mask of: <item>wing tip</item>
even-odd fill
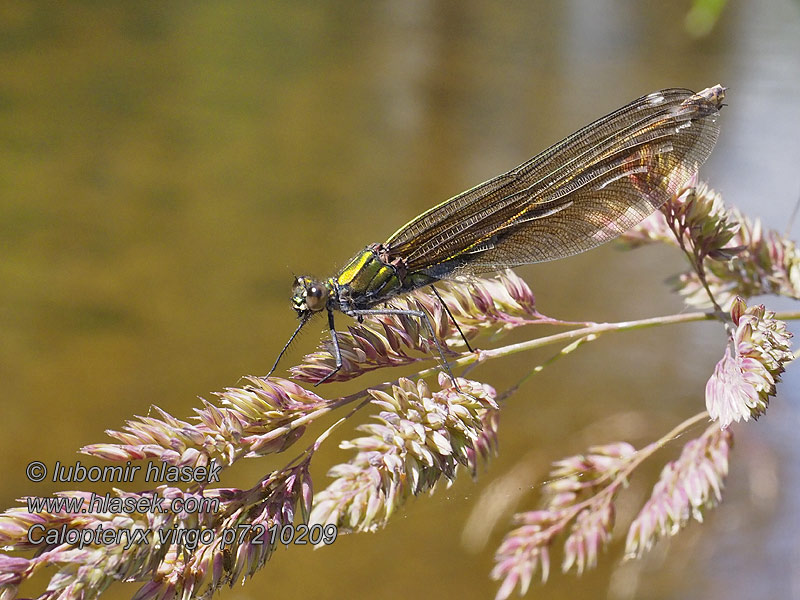
[[[725,105],[723,102],[727,88],[719,84],[704,89],[694,94],[682,103],[682,106],[694,108],[704,114],[712,114],[717,112]]]

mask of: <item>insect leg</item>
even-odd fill
[[[335,368],[324,377],[313,385],[317,386],[321,384],[333,376],[342,368],[343,362],[339,345],[337,334],[335,327],[333,311],[328,308],[328,319],[329,329],[331,336],[336,364]]]
[[[270,377],[277,367],[281,359],[284,355],[300,331],[305,325],[308,321],[310,317],[306,317],[301,319],[300,323],[283,348],[276,359],[272,367],[269,372],[264,378]]]
[[[469,342],[463,333],[457,321],[452,314],[445,302],[444,302],[435,286],[431,285],[431,288],[435,295],[460,334],[467,347],[470,352],[474,352],[474,351]]]
[[[418,318],[425,324],[432,341],[436,346],[444,369],[450,378],[456,390],[461,392],[448,362],[441,344],[436,336],[433,326],[427,313],[423,311],[398,309],[368,309],[364,310],[352,310],[347,312],[348,316],[357,317],[368,315],[405,315]]]

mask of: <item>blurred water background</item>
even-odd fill
[[[0,381],[2,418],[0,498],[5,509],[20,495],[47,495],[64,486],[29,483],[23,467],[32,460],[72,462],[80,445],[106,440],[103,432],[155,404],[182,418],[214,390],[236,383],[242,374],[265,374],[296,322],[287,297],[293,274],[329,275],[368,243],[382,241],[402,223],[443,199],[514,166],[594,119],[645,93],[672,86],[700,89],[720,82],[729,87],[720,140],[702,175],[728,202],[799,238],[800,227],[789,219],[800,192],[800,4],[790,0],[730,0],[709,34],[698,38],[686,32],[690,1],[567,0],[560,2],[281,2],[59,3],[8,0],[0,4]],[[222,593],[221,598],[304,597],[492,597],[497,586],[488,579],[494,549],[509,521],[465,547],[463,531],[486,485],[515,468],[533,474],[517,509],[530,508],[549,461],[621,438],[641,446],[703,407],[703,387],[725,345],[719,326],[696,324],[608,337],[557,363],[523,387],[502,413],[500,454],[474,485],[466,475],[452,488],[415,501],[379,534],[342,537],[325,551],[280,550],[251,583]],[[621,542],[612,543],[599,568],[580,577],[556,575],[529,598],[800,598],[800,452],[797,447],[799,370],[791,366],[765,419],[736,431],[737,441],[723,505],[639,562],[621,563]],[[569,319],[622,321],[684,310],[663,280],[684,268],[681,255],[667,247],[624,252],[608,246],[567,260],[520,269],[544,313]],[[473,374],[502,391],[550,354],[517,355],[481,368]],[[236,464],[222,485],[248,486],[289,456]],[[632,484],[620,520],[642,500],[662,464],[658,460]],[[328,467],[349,457],[331,442],[314,466],[319,487]],[[322,319],[295,344],[284,368],[316,345]],[[117,586],[106,597],[129,598],[136,586]],[[771,309],[797,309],[796,303],[766,298]],[[330,393],[362,388],[364,379],[331,389]],[[476,514],[469,523],[473,534],[488,515]],[[657,458],[667,460],[680,448],[680,440]],[[509,341],[534,334],[518,331]]]

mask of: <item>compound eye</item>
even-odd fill
[[[306,301],[309,310],[316,311],[322,310],[325,306],[327,299],[327,289],[321,286],[316,285],[312,285],[307,288]]]

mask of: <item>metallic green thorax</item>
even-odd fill
[[[399,295],[435,282],[437,278],[418,272],[409,272],[400,257],[390,258],[383,244],[372,244],[358,254],[334,277],[321,281],[306,276],[296,277],[292,298],[293,306],[301,318],[322,310],[337,310],[347,313],[353,311],[369,309]]]
[[[357,255],[334,277],[323,282],[329,293],[328,307],[346,312],[351,310],[368,309],[396,296],[433,283],[436,279],[421,273],[412,273],[408,272],[401,258],[390,259],[383,244],[372,244]]]

